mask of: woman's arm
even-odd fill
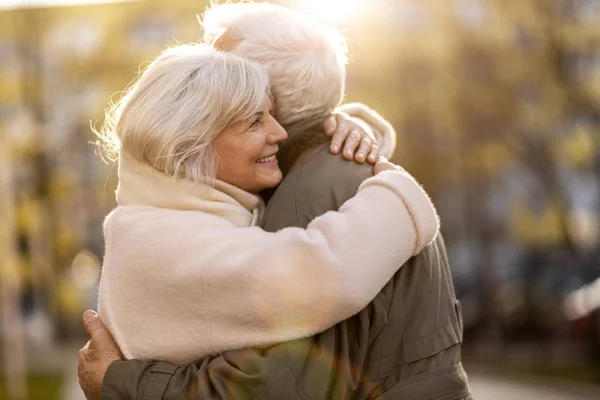
[[[404,262],[434,238],[438,227],[437,216],[426,194],[409,174],[397,171],[387,171],[365,181],[356,196],[342,206],[338,212],[330,212],[312,221],[306,230],[291,227],[271,234],[258,228],[234,228],[222,222],[222,228],[215,227],[210,218],[199,213],[141,207],[122,207],[106,223],[107,248],[106,263],[128,267],[117,270],[110,268],[103,271],[104,314],[126,357],[144,357],[175,361],[181,363],[229,349],[268,345],[313,335],[353,315],[369,303]]]
[[[290,228],[271,234],[255,229],[239,229],[237,237],[215,237],[214,262],[209,262],[203,272],[202,287],[208,316],[217,349],[223,346],[245,347],[249,345],[264,345],[313,335],[351,316],[367,305],[391,278],[398,268],[433,239],[438,229],[437,217],[429,200],[418,184],[407,173],[387,172],[365,181],[356,196],[341,207],[339,213],[330,212],[312,221],[306,230]],[[219,261],[220,254],[231,254],[226,260]],[[240,326],[248,327],[241,335]],[[244,242],[243,248],[235,247]]]

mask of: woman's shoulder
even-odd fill
[[[183,232],[187,229],[195,229],[200,226],[205,227],[222,227],[224,228],[234,226],[227,220],[203,211],[179,210],[143,205],[128,205],[126,206],[118,206],[108,214],[104,222],[105,234],[108,230],[112,230],[122,234],[135,235],[150,232],[161,232],[165,233],[171,231]]]

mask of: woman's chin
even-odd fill
[[[260,187],[261,188],[257,191],[260,191],[277,187],[281,182],[283,180],[283,176],[281,171],[278,167],[276,171],[272,171],[268,176],[264,176],[259,185]]]

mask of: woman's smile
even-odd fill
[[[265,157],[263,157],[255,162],[264,166],[274,166],[278,165],[278,161],[276,157],[276,153],[269,156]]]

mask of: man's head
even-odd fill
[[[345,66],[347,62],[347,45],[343,37],[339,32],[303,15],[281,6],[265,3],[231,3],[214,6],[203,15],[204,40],[221,50],[230,51],[241,57],[263,64],[267,69],[276,106],[276,114],[279,121],[285,127],[301,124],[322,122],[342,100],[345,82]]]

